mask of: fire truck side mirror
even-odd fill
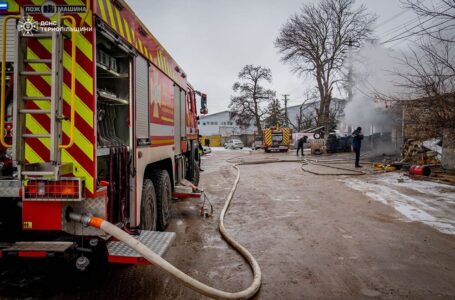
[[[205,94],[201,94],[201,104],[200,113],[202,114],[206,114],[208,113],[207,104],[207,95]]]

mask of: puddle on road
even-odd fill
[[[364,180],[357,179],[341,180],[349,187],[355,190],[361,191],[371,198],[387,205],[391,206],[401,214],[411,221],[418,221],[433,227],[442,232],[455,235],[455,188],[445,185],[437,183],[422,181],[415,181],[408,178],[404,178],[398,174],[393,173],[383,174]]]

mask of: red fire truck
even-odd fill
[[[0,163],[0,259],[11,257],[46,257],[60,255],[73,258],[79,268],[84,269],[89,263],[81,253],[88,253],[92,248],[104,246],[110,262],[129,263],[142,262],[141,258],[132,253],[119,242],[110,240],[102,231],[71,222],[67,216],[72,212],[101,217],[129,232],[162,255],[175,237],[175,233],[163,232],[170,220],[172,200],[180,183],[185,179],[197,185],[199,177],[196,97],[200,98],[200,113],[207,114],[206,95],[195,90],[187,81],[187,75],[123,0],[56,0],[52,1],[10,0],[0,8],[2,27],[2,49]]]

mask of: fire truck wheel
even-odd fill
[[[156,230],[157,224],[157,203],[154,185],[151,179],[144,179],[143,189],[142,190],[141,213],[140,228],[144,230]]]
[[[194,166],[192,174],[191,172],[190,174],[189,169],[185,178],[196,186],[198,186],[198,185],[200,178],[200,169],[198,165],[198,161],[196,160],[194,160],[193,164]]]
[[[170,177],[166,170],[155,170],[152,174],[152,178],[155,188],[156,186],[157,204],[158,217],[157,220],[158,230],[164,230],[169,223],[171,213],[172,187]]]

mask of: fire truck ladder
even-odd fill
[[[57,178],[62,175],[72,172],[72,164],[62,164],[60,150],[70,148],[73,144],[74,133],[75,109],[74,101],[75,95],[76,38],[74,29],[71,34],[72,46],[71,59],[72,63],[71,76],[71,114],[69,118],[63,115],[63,99],[62,95],[63,81],[63,68],[64,34],[59,30],[53,31],[39,31],[38,33],[28,34],[18,31],[16,38],[17,50],[14,65],[14,79],[13,128],[13,144],[7,144],[0,133],[0,142],[4,147],[12,148],[13,160],[17,164],[18,178],[22,179],[26,177]],[[50,151],[49,160],[37,163],[26,164],[25,150],[26,142],[34,139],[49,139]],[[38,59],[27,57],[27,42],[31,39],[50,39],[52,43],[52,57],[48,59]],[[31,77],[51,78],[51,95],[32,96],[27,94],[27,86]],[[5,100],[4,90],[5,78],[4,74],[6,41],[5,36],[8,19],[20,19],[22,16],[6,16],[3,23],[2,67],[1,82],[2,86],[1,103],[1,123],[0,128],[4,128]],[[47,133],[32,133],[27,130],[27,123],[36,115],[46,115],[50,117],[50,127]],[[70,128],[69,143],[61,145],[62,137],[62,124],[65,120],[70,122]],[[37,104],[41,102],[48,102],[50,109],[30,109],[29,102]],[[74,17],[70,16],[58,17],[58,27],[64,20],[68,20],[72,27],[77,26]],[[44,71],[37,66],[50,65],[50,70],[44,69]]]

